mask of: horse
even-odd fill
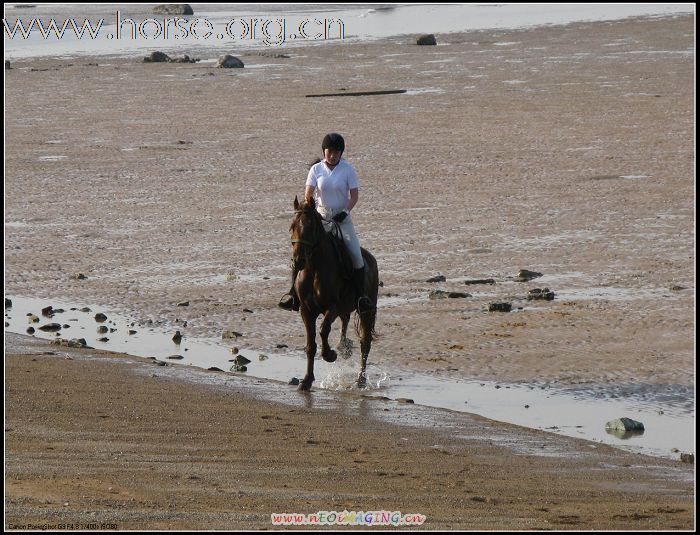
[[[334,320],[339,316],[342,322],[341,339],[338,347],[348,347],[347,329],[351,314],[357,309],[358,297],[349,277],[345,277],[341,259],[337,255],[332,240],[336,239],[324,229],[322,216],[317,212],[314,200],[299,202],[296,196],[294,202],[294,215],[290,228],[291,239],[293,251],[292,266],[297,273],[294,285],[300,304],[300,313],[306,329],[306,350],[307,364],[306,375],[299,385],[299,391],[309,391],[314,380],[314,359],[317,351],[316,336],[316,322],[319,315],[324,315],[320,331],[322,344],[321,355],[326,362],[335,362],[338,353],[329,347],[328,338]],[[367,311],[356,311],[356,331],[361,343],[361,370],[356,383],[360,389],[366,387],[366,367],[372,341],[375,336],[376,306]],[[379,282],[377,262],[373,255],[363,248],[361,252],[364,258],[367,296],[376,305]]]

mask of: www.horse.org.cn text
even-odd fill
[[[81,23],[72,17],[59,22],[52,17],[47,23],[38,18],[25,19],[17,18],[12,24],[3,19],[5,39],[17,40],[41,37],[45,40],[74,37],[80,40],[90,40],[103,39],[114,40],[181,41],[189,39],[200,40],[210,40],[259,41],[268,46],[278,46],[288,41],[301,40],[313,41],[345,38],[345,25],[342,20],[329,18],[259,17],[236,17],[217,25],[205,18],[170,17],[161,19],[148,18],[138,21],[124,16],[117,10],[115,14],[115,22],[112,26],[102,18],[94,22],[86,18]]]

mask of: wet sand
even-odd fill
[[[691,529],[694,522],[693,465],[621,452],[607,446],[492,422],[478,417],[382,400],[318,392],[302,394],[239,376],[177,366],[159,367],[152,361],[85,349],[66,349],[27,337],[10,335],[6,357],[5,528],[16,529],[41,525],[53,530],[66,523],[84,529],[271,529],[271,513],[290,513],[395,511],[426,516],[422,529]]]
[[[376,255],[380,268],[379,337],[369,363],[388,371],[405,369],[428,374],[556,386],[633,384],[694,386],[694,18],[678,17],[583,24],[515,31],[474,32],[439,36],[439,47],[413,47],[409,38],[284,49],[289,59],[244,54],[245,70],[214,70],[213,63],[148,65],[122,58],[17,61],[6,74],[5,293],[95,303],[143,322],[150,320],[182,330],[185,336],[217,337],[228,328],[244,334],[236,344],[268,353],[281,342],[302,353],[305,342],[300,318],[275,307],[288,285],[288,228],[294,195],[302,193],[306,169],[326,131],[342,131],[362,183],[360,203],[353,215],[362,243]],[[76,388],[65,399],[76,411],[53,423],[48,418],[34,446],[42,448],[82,418],[109,426],[118,419],[90,415],[88,393]],[[523,528],[514,517],[478,517],[452,503],[436,526],[491,527]],[[8,403],[6,419],[17,427],[23,403],[45,403],[9,358],[6,386],[26,383]],[[624,503],[626,488],[592,492],[582,527],[613,528],[592,514],[608,509],[612,493]],[[51,480],[51,471],[42,464],[23,487],[14,486],[5,499],[34,501]],[[224,407],[229,399],[199,386],[191,398],[181,384],[168,382],[192,411],[204,411],[201,402]],[[526,498],[544,482],[505,471],[498,493],[514,486]],[[306,99],[306,94],[408,88],[403,95]],[[547,476],[586,483],[569,458]],[[197,436],[203,423],[181,412],[170,414],[171,427],[181,417],[183,433]],[[527,290],[547,286],[559,296],[552,302],[526,301]],[[680,524],[661,513],[658,527],[689,527],[695,509],[685,507]],[[421,513],[420,476],[395,496],[414,496],[411,506]],[[432,289],[470,292],[470,298],[430,300]],[[101,437],[85,437],[85,452],[118,438],[113,430]],[[38,359],[47,385],[63,360]],[[512,280],[521,267],[545,274],[527,284]],[[55,466],[73,461],[68,440],[57,450]],[[512,301],[514,313],[488,313],[492,301]],[[531,458],[515,455],[507,469],[526,470]],[[487,447],[476,456],[499,466],[503,459]],[[125,502],[124,509],[151,503],[146,493]],[[298,491],[276,503],[302,508]],[[495,278],[495,285],[465,286],[465,279]],[[446,469],[429,481],[456,486]],[[31,437],[21,432],[12,439],[20,453]],[[97,362],[71,373],[71,381],[81,380]],[[244,427],[246,436],[270,444],[256,429]],[[16,466],[33,466],[30,458],[17,452]],[[454,487],[454,495],[472,507],[471,496]],[[235,422],[219,420],[213,429],[233,429]],[[352,435],[343,424],[326,433]],[[438,273],[447,276],[444,283],[424,282]],[[180,484],[201,485],[184,472]],[[266,486],[265,479],[250,473],[258,489]],[[425,471],[435,464],[438,457],[425,457]],[[302,422],[311,429],[323,414]],[[649,491],[657,501],[665,499],[655,487]],[[628,513],[645,522],[647,512]],[[374,482],[385,489],[388,475]],[[135,429],[148,429],[133,417]]]

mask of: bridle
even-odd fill
[[[311,240],[303,238],[291,238],[291,244],[300,244],[306,246],[301,250],[306,260],[310,258],[321,243],[322,235],[325,231],[323,230],[322,225],[316,216],[319,214],[312,208],[305,208],[303,209],[295,210],[295,214],[302,214],[312,212],[310,215],[313,220],[313,235]],[[296,264],[296,260],[292,258],[292,265]]]

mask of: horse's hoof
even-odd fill
[[[337,353],[333,350],[329,350],[329,352],[322,355],[323,360],[327,362],[332,362],[336,361],[337,357]]]
[[[358,388],[363,389],[367,388],[367,381],[366,377],[364,373],[361,373],[358,378],[357,383]]]
[[[313,382],[307,381],[302,381],[299,385],[297,389],[298,391],[302,391],[307,392],[305,391],[310,391],[312,383]]]

